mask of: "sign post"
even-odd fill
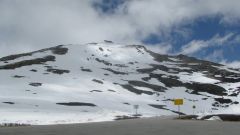
[[[174,105],[177,105],[178,107],[179,117],[180,119],[180,106],[183,105],[183,99],[174,99]]]
[[[139,105],[135,105],[133,106],[136,111],[135,112],[136,117],[138,114],[137,109],[138,111]]]
[[[192,106],[193,110],[193,115],[195,115],[195,111],[196,107],[195,105]]]

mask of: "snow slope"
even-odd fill
[[[240,76],[239,70],[235,69],[230,69],[223,65],[200,60],[182,55],[174,56],[163,55],[155,53],[140,45],[122,45],[106,42],[102,43],[93,43],[81,45],[62,45],[33,52],[22,54],[18,54],[0,58],[0,123],[16,123],[39,124],[74,123],[104,121],[112,120],[119,116],[125,115],[130,116],[136,113],[132,105],[139,105],[138,113],[144,117],[148,117],[162,115],[190,114],[195,113],[219,113],[223,112],[238,113],[239,108]],[[174,98],[184,98],[184,104],[179,112],[177,108],[173,103]],[[197,106],[195,110],[191,109],[193,105]],[[234,110],[238,111],[229,111],[229,109]]]

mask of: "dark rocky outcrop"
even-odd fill
[[[35,87],[41,86],[43,84],[41,83],[36,82],[32,82],[28,84]]]
[[[108,66],[112,66],[112,63],[108,62],[109,61],[102,60],[98,58],[96,58],[94,59],[100,63],[102,63]]]
[[[127,75],[128,73],[117,71],[110,68],[102,68],[102,69],[112,72],[113,74],[122,75]]]
[[[22,57],[31,56],[36,53],[38,53],[48,51],[50,50],[54,54],[62,55],[67,53],[68,49],[68,48],[63,47],[63,45],[59,45],[59,46],[49,48],[43,49],[37,51],[26,53],[11,55],[4,57],[0,58],[0,61],[8,61],[17,59]]]
[[[62,69],[50,68],[49,68],[45,71],[50,72],[55,74],[59,74],[60,75],[66,73],[70,73],[70,71],[68,70]]]
[[[128,83],[134,86],[144,87],[152,89],[154,91],[159,92],[163,92],[167,89],[166,88],[161,86],[148,83],[140,81],[128,81]]]
[[[13,102],[1,102],[3,103],[12,105],[16,103]]]
[[[123,88],[128,90],[129,91],[139,95],[142,94],[153,95],[154,93],[150,91],[146,91],[134,88],[133,86],[128,84],[121,85]]]
[[[102,84],[104,83],[100,80],[94,79],[91,80],[97,83]]]
[[[20,68],[20,67],[32,65],[37,64],[43,64],[49,61],[55,61],[55,56],[49,55],[47,56],[46,56],[42,58],[34,58],[36,59],[25,60],[13,63],[0,66],[0,69],[13,69]]]
[[[92,70],[87,68],[81,67],[80,67],[82,71],[87,72],[92,72]]]
[[[59,105],[72,106],[84,106],[95,107],[96,105],[91,103],[77,102],[63,102],[59,103],[55,103]]]

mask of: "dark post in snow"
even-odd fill
[[[135,114],[137,117],[138,114],[137,109],[138,111],[139,105],[135,105],[133,106],[135,110]]]
[[[192,106],[193,110],[193,115],[195,115],[195,111],[196,107],[195,105]]]

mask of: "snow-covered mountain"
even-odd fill
[[[135,113],[133,105],[139,105],[138,113],[145,117],[160,115],[175,115],[179,113],[188,114],[197,113],[240,113],[239,97],[240,87],[240,73],[239,69],[231,69],[216,63],[205,61],[182,55],[174,56],[162,55],[149,50],[143,46],[137,45],[119,45],[109,41],[102,43],[92,43],[81,45],[62,45],[33,52],[7,56],[0,59],[0,123],[19,123],[42,124],[67,123],[86,122],[112,120],[123,115],[131,115]],[[184,98],[184,104],[179,112],[177,106],[174,106],[173,101],[176,98]],[[192,109],[195,104],[196,110]]]

